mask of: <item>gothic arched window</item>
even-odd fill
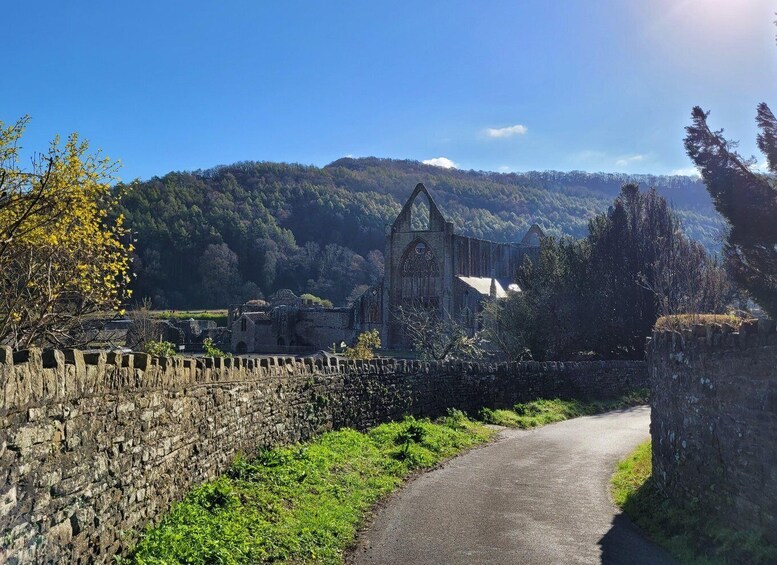
[[[426,276],[439,276],[439,266],[435,255],[427,243],[422,240],[416,240],[408,246],[405,252],[400,272],[402,276]]]

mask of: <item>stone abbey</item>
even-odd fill
[[[519,291],[515,276],[526,255],[536,259],[543,233],[535,223],[518,243],[498,243],[455,234],[453,223],[443,216],[429,190],[419,183],[386,234],[384,279],[368,290],[349,308],[324,308],[305,303],[290,291],[280,291],[267,303],[256,305],[246,304],[230,311],[231,342],[233,351],[240,353],[329,349],[333,343],[352,343],[360,332],[379,329],[382,345],[389,349],[405,349],[408,345],[402,326],[395,319],[399,308],[422,308],[442,317],[451,316],[472,333],[477,330],[479,315],[485,300],[505,297],[509,290]]]

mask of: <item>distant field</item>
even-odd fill
[[[226,309],[214,309],[212,310],[155,310],[151,312],[151,316],[156,319],[174,319],[185,320],[189,319],[202,320],[212,320],[219,326],[226,326],[227,323],[228,313]]]

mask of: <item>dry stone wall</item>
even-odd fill
[[[727,525],[746,530],[761,530],[772,542],[777,543],[777,337],[774,322],[762,320],[745,324],[738,332],[727,326],[698,326],[683,332],[655,332],[647,349],[652,393],[652,415],[651,426],[654,478],[667,494],[686,502],[698,500],[701,511]]]
[[[300,441],[326,430],[348,426],[362,429],[409,414],[436,417],[452,407],[473,411],[483,406],[501,407],[543,396],[575,398],[613,396],[647,385],[647,366],[641,362],[525,363],[496,365],[384,360],[348,361],[326,356],[303,358],[155,358],[145,354],[92,353],[32,350],[16,352],[0,347],[0,563],[104,563],[131,544],[143,526],[162,515],[189,488],[224,471],[238,453],[253,454],[260,448]]]

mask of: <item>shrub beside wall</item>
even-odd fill
[[[699,499],[700,510],[728,525],[746,530],[761,531],[772,543],[777,543],[777,335],[774,322],[763,320],[743,324],[738,332],[725,325],[699,325],[681,332],[663,331],[654,333],[648,348],[648,362],[652,392],[652,422],[653,475],[658,485],[670,495],[687,502]]]
[[[0,561],[84,563],[105,562],[135,539],[137,532],[184,495],[191,486],[222,473],[238,452],[253,453],[260,448],[299,441],[328,429],[346,426],[362,429],[408,414],[437,417],[451,406],[472,412],[483,406],[503,407],[539,397],[584,398],[616,396],[647,385],[647,371],[644,362],[526,363],[492,365],[385,360],[347,361],[333,357],[230,359],[155,358],[145,354],[90,353],[31,350],[15,353],[0,347]]]

